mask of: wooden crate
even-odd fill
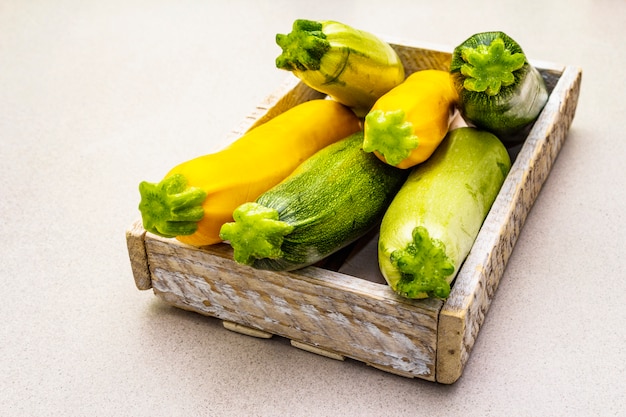
[[[376,235],[370,235],[318,265],[291,272],[260,271],[234,263],[230,246],[223,244],[200,248],[185,245],[174,239],[165,239],[146,232],[138,219],[126,232],[129,255],[136,286],[141,290],[152,289],[159,298],[174,306],[221,319],[226,328],[253,336],[266,338],[276,335],[290,339],[294,346],[336,359],[351,358],[392,373],[448,384],[455,382],[461,375],[527,215],[542,186],[565,139],[575,113],[582,75],[581,68],[531,61],[541,72],[551,92],[549,101],[522,145],[512,150],[513,166],[468,256],[454,281],[448,300],[410,300],[399,297],[387,286],[379,272],[375,258]],[[268,120],[298,103],[323,96],[289,75],[287,82],[271,95],[232,132],[233,139],[252,127]],[[390,41],[401,57],[408,73],[427,68],[448,69],[451,54],[443,48]]]

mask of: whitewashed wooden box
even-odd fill
[[[174,239],[165,239],[146,232],[139,219],[128,228],[126,235],[132,269],[137,289],[144,290],[152,289],[157,297],[172,305],[222,320],[226,328],[252,336],[269,338],[275,335],[290,339],[294,346],[339,360],[351,358],[388,372],[448,384],[453,383],[461,376],[524,222],[565,140],[576,110],[582,73],[579,67],[531,61],[539,68],[551,91],[548,103],[521,146],[511,150],[515,162],[468,256],[454,282],[448,300],[407,300],[394,294],[378,271],[375,256],[375,236],[370,235],[318,265],[287,273],[255,270],[232,261],[230,246],[223,244],[200,248],[185,245]],[[232,132],[233,139],[255,125],[262,123],[300,102],[324,96],[301,83],[294,77],[288,77],[288,81],[269,97]],[[392,41],[409,73],[426,68],[448,69],[452,49]]]

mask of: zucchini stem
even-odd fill
[[[414,133],[414,129],[412,123],[406,120],[406,115],[403,109],[399,109],[385,112],[381,110],[373,110],[367,114],[365,126],[366,130],[364,137],[363,148],[364,152],[371,152],[375,151],[382,155],[388,164],[395,166],[408,157],[411,153],[419,145],[419,139]]]
[[[314,71],[320,69],[320,62],[325,53],[331,48],[330,43],[326,40],[326,36],[322,31],[322,23],[303,19],[294,20],[292,31],[288,35],[281,34],[276,34],[276,42],[282,49],[282,53],[276,59],[276,64],[277,68],[293,71],[296,70],[303,71],[310,70]]]
[[[502,87],[506,87],[515,83],[515,77],[513,72],[522,68],[525,63],[526,59],[524,54],[519,52],[513,54],[505,46],[504,41],[500,38],[496,38],[488,45],[480,44],[475,47],[464,47],[461,52],[461,56],[465,63],[461,66],[460,70],[463,75],[467,77],[464,81],[464,88],[470,91],[483,92],[491,96],[497,95]]]
[[[274,259],[282,257],[281,247],[285,236],[293,230],[293,226],[279,219],[279,212],[275,209],[266,207],[254,202],[241,204],[233,213],[234,222],[226,223],[221,227],[220,236],[224,241],[229,241],[234,251],[233,256],[236,262],[251,266],[254,260],[266,258]]]
[[[208,194],[198,187],[189,187],[186,178],[181,174],[175,174],[164,179],[158,183],[152,183],[144,181],[139,184],[139,190],[141,197],[139,208],[142,215],[143,226],[145,230],[163,237],[172,238],[178,236],[190,235],[196,232],[198,223],[204,216],[202,205]]]
[[[399,294],[409,298],[414,298],[421,293],[426,293],[429,297],[448,298],[450,291],[450,283],[445,279],[454,272],[455,268],[453,263],[447,255],[445,245],[442,241],[430,237],[427,228],[418,225],[412,232],[413,241],[403,249],[398,249],[391,253],[390,261],[401,273],[401,278],[398,282],[396,290]]]

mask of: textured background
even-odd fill
[[[291,415],[601,416],[625,415],[625,275],[626,195],[624,182],[626,57],[623,1],[382,1],[193,1],[138,0],[82,1],[4,0],[0,2],[0,290],[0,414],[10,416],[102,416]],[[567,140],[524,227],[462,378],[452,387],[390,375],[355,361],[338,362],[293,348],[284,339],[259,340],[226,331],[218,320],[170,308],[134,286],[123,232],[138,216],[138,183],[142,180],[156,181],[175,164],[223,146],[231,129],[290,74],[275,69],[275,33],[287,33],[296,18],[337,20],[374,33],[453,47],[477,31],[503,30],[519,42],[530,58],[583,67],[582,89],[577,113]]]

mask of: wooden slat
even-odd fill
[[[294,340],[290,340],[291,345],[299,349],[322,356],[337,360],[343,361],[345,359],[344,355],[334,352],[315,346],[305,343]]]
[[[460,377],[499,282],[528,213],[549,173],[567,134],[574,116],[581,82],[581,69],[567,66],[556,85],[546,106],[532,129],[483,225],[473,247],[455,281],[449,298],[444,305],[441,313],[438,343],[437,381],[444,383],[452,383]]]
[[[232,253],[228,245],[216,245],[202,249],[195,248],[147,234],[145,241],[152,273],[152,285],[156,295],[173,305],[298,341],[365,362],[374,363],[427,379],[434,380],[437,324],[439,310],[442,304],[440,300],[410,301],[396,296],[387,286],[314,267],[306,268],[294,273],[263,271],[240,265],[232,261]]]
[[[311,100],[324,98],[326,95],[310,88],[293,75],[289,74],[279,88],[274,91],[247,116],[240,123],[236,128],[232,130],[227,141],[234,141],[245,133],[250,129],[264,123],[296,105]]]
[[[412,45],[407,43],[403,44],[397,43],[391,43],[392,47],[396,50],[405,68],[406,75],[407,75],[420,70],[429,69],[448,70],[450,65],[451,57],[450,52],[427,48],[429,47],[419,47],[414,44]],[[415,53],[417,49],[417,47],[421,53]]]
[[[139,220],[133,223],[126,231],[126,238],[131,267],[136,286],[140,290],[147,290],[152,288],[151,281],[151,275],[149,269],[144,241],[146,232],[143,228],[141,221]]]
[[[226,329],[252,337],[261,338],[267,339],[273,336],[272,334],[258,329],[245,326],[241,324],[228,321],[222,321],[223,325]]]

